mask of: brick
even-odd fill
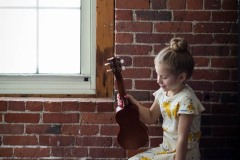
[[[129,93],[130,94],[138,100],[141,101],[150,101],[151,99],[150,100],[151,96],[150,98],[150,92],[148,91],[128,91]]]
[[[110,125],[106,126],[101,126],[100,133],[102,135],[114,136],[118,134],[119,130],[119,126],[116,125],[112,126],[114,125],[108,126]]]
[[[144,45],[116,45],[116,54],[119,55],[145,55],[149,54],[152,50],[152,47],[147,45],[142,46]]]
[[[43,114],[43,123],[79,123],[79,114],[77,113],[47,113]]]
[[[235,91],[236,93],[237,89],[237,82],[221,81],[218,81],[214,82],[214,90],[220,92],[233,92]]]
[[[212,34],[176,34],[177,37],[181,37],[186,39],[187,40],[189,44],[211,44],[213,43],[213,39]]]
[[[115,13],[115,20],[120,21],[129,21],[133,20],[133,11],[131,10],[116,10]]]
[[[67,135],[69,136],[51,136],[50,139],[50,144],[48,145],[53,146],[74,146],[75,144],[75,136],[71,136]]]
[[[81,125],[77,124],[75,125],[67,124],[63,124],[65,125],[62,125],[60,129],[60,133],[57,133],[60,134],[61,133],[63,135],[80,135],[81,129]]]
[[[225,139],[223,138],[206,138],[202,137],[200,141],[200,146],[206,148],[217,148],[215,147],[221,148],[225,146]]]
[[[148,22],[120,22],[116,23],[116,31],[119,32],[151,32],[152,30],[152,23]]]
[[[211,12],[207,11],[173,11],[173,20],[176,21],[210,21],[211,16]]]
[[[115,3],[116,8],[121,9],[148,9],[149,7],[149,1],[147,0],[130,0],[132,1],[126,0],[116,0],[116,5]]]
[[[135,89],[140,90],[155,90],[159,89],[159,85],[156,80],[136,80],[135,83]]]
[[[99,132],[99,126],[97,125],[82,125],[81,124],[80,129],[81,136],[90,135],[97,135]]]
[[[237,10],[238,2],[235,0],[223,0],[222,5],[222,9],[227,10]]]
[[[1,146],[0,151],[0,157],[12,157],[13,155],[13,148],[5,148]]]
[[[235,58],[225,57],[221,57],[223,58],[211,58],[211,67],[216,68],[237,68],[237,59]]]
[[[191,32],[192,30],[192,23],[188,22],[158,22],[160,23],[156,23],[155,26],[155,31],[158,32],[164,32],[162,33],[167,32]]]
[[[228,23],[197,23],[194,27],[194,32],[199,33],[229,33],[231,28],[232,24]]]
[[[195,69],[195,70],[193,74],[193,79],[198,80],[229,80],[230,74],[231,73],[227,70],[222,70],[206,69]]]
[[[174,35],[168,34],[136,34],[136,42],[139,43],[144,43],[148,44],[157,43],[165,43],[169,41],[173,36]]]
[[[233,81],[237,81],[238,79],[238,71],[236,70],[232,70],[231,73],[231,80]]]
[[[210,59],[207,57],[194,57],[195,67],[208,67],[210,64]]]
[[[219,56],[217,57],[228,56],[230,53],[230,48],[228,46],[224,46],[220,45],[221,46],[193,46],[192,49],[192,54],[195,56]]]
[[[202,155],[203,159],[220,159],[218,160],[222,159],[226,160],[235,159],[235,160],[239,159],[239,149],[232,149],[231,147],[231,149],[216,147],[212,148],[207,149],[207,148],[203,150],[203,154]],[[225,154],[222,154],[223,153]]]
[[[232,138],[227,138],[226,142],[226,146],[230,148],[239,148],[240,146],[239,147],[240,142],[240,138],[238,137],[234,137]],[[236,128],[234,134],[236,134],[236,130],[239,128]]]
[[[111,102],[108,103],[104,102],[100,103],[102,102],[98,102],[96,105],[98,114],[99,113],[104,112],[113,112],[114,110],[113,103]]]
[[[230,50],[229,55],[231,56],[235,56],[236,57],[238,53],[238,51],[237,46],[230,46]]]
[[[220,94],[219,93],[211,92],[204,92],[203,95],[203,101],[208,102],[219,102],[220,100]]]
[[[24,125],[10,124],[0,124],[0,134],[23,134],[24,132]]]
[[[79,104],[78,101],[63,101],[62,104],[62,111],[78,111]]]
[[[170,21],[172,19],[172,15],[170,11],[135,11],[136,15],[136,18],[139,22],[140,20],[143,21]]]
[[[39,101],[27,101],[26,104],[26,110],[31,111],[42,111],[43,109],[43,102]]]
[[[213,91],[213,82],[209,81],[199,80],[201,81],[190,81],[186,82],[188,83],[188,85],[192,87],[194,91]]]
[[[24,111],[25,109],[25,102],[23,101],[9,101],[9,105],[8,110],[17,111]]]
[[[97,158],[124,158],[126,157],[126,153],[125,150],[117,148],[90,148],[90,157]]]
[[[115,120],[115,115],[112,113],[83,113],[81,116],[81,123],[86,124],[111,124],[116,123]]]
[[[237,16],[237,11],[215,11],[217,12],[213,12],[212,15],[212,21],[219,22],[237,22],[238,14]]]
[[[226,114],[224,115],[229,114],[227,115],[233,114],[231,115],[237,114],[238,106],[235,104],[213,104],[212,107],[212,113],[215,114]]]
[[[237,103],[238,102],[238,98],[237,91],[234,95],[234,93],[222,93],[221,96],[221,103],[225,103],[223,104],[230,103]]]
[[[32,157],[30,158],[36,157],[34,158],[43,157],[49,157],[50,155],[50,149],[48,148],[15,148],[14,151],[14,156],[17,157],[30,157],[28,158]]]
[[[82,158],[88,157],[88,150],[87,148],[77,147],[66,147],[60,148],[62,147],[58,147],[56,148],[52,148],[52,156],[57,157],[76,157],[78,159],[82,157],[84,157]]]
[[[24,113],[8,113],[4,115],[5,119],[6,122],[9,123],[38,123],[40,119],[40,115],[38,114],[32,114],[28,113],[30,114]]]
[[[156,55],[163,49],[167,46],[164,44],[156,44],[158,45],[154,45],[153,54]]]
[[[214,38],[214,43],[219,44],[225,44],[223,45],[230,44],[237,44],[238,40],[238,36],[237,34],[233,35],[234,34],[229,35],[225,34],[217,34],[219,35],[215,35]]]
[[[142,56],[140,57],[134,57],[133,62],[133,66],[138,67],[154,67],[154,58],[156,57],[150,56]]]
[[[82,112],[95,112],[96,110],[96,103],[94,102],[79,102],[79,111]]]
[[[116,36],[116,43],[132,43],[133,41],[133,34],[125,33],[117,33]]]
[[[166,6],[167,0],[151,0],[152,5],[152,9],[165,9],[168,7]]]
[[[94,137],[90,136],[92,137],[81,137],[77,139],[76,145],[79,146],[95,146],[95,147],[99,146],[103,146],[107,147],[108,145],[108,147],[112,146],[112,138],[110,137]]]
[[[177,0],[179,1],[172,0],[168,0],[167,7],[169,9],[175,10],[176,8],[177,10],[180,9],[178,10],[182,9],[186,9],[186,0]]]
[[[0,111],[7,111],[7,107],[8,103],[5,101],[0,101]]]
[[[51,112],[61,112],[62,110],[62,106],[61,102],[45,102],[44,105],[44,111]]]
[[[225,125],[238,125],[238,116],[228,115],[202,115],[201,121],[202,119],[202,123],[203,127],[205,125],[210,125],[217,126],[222,125],[220,126]]]
[[[204,8],[207,10],[217,10],[221,9],[221,0],[205,0],[204,3],[205,1],[204,6]]]
[[[38,140],[36,136],[32,136],[28,135],[29,136],[5,136],[3,137],[3,141],[4,145],[19,145],[17,146],[21,145],[19,146],[26,145],[36,145],[38,144]]]
[[[50,146],[51,144],[51,139],[50,135],[46,136],[48,135],[40,135],[39,138],[39,145],[44,146]]]
[[[137,68],[131,69],[129,68],[125,70],[123,74],[123,77],[128,78],[137,78],[135,79],[140,78],[150,78],[151,74],[151,69],[149,68]]]
[[[51,136],[52,135],[46,136],[43,135],[39,136],[39,145],[44,146],[74,146],[75,144],[75,136],[60,136],[62,135],[56,136],[57,135]]]
[[[198,1],[194,0],[187,0],[187,9],[192,10],[202,10],[203,8],[203,0],[196,0]]]
[[[47,125],[43,124],[45,125],[26,125],[26,133],[29,134],[60,134],[61,126],[62,125]]]

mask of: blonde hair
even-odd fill
[[[189,79],[192,75],[194,67],[194,61],[192,56],[188,49],[188,44],[186,40],[182,38],[174,38],[170,40],[170,45],[159,52],[159,53],[155,58],[154,63],[164,63],[170,65],[175,74],[186,73],[186,78]]]

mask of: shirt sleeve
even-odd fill
[[[154,102],[155,100],[159,105],[160,103],[160,98],[162,94],[161,87],[160,89],[154,92],[153,95],[155,98]]]
[[[195,95],[186,95],[180,100],[180,104],[178,114],[186,114],[199,115],[205,110],[203,106],[200,102]]]

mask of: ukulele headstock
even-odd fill
[[[123,63],[123,60],[118,57],[114,57],[107,59],[107,63],[104,65],[109,65],[111,69],[106,71],[109,71],[107,72],[112,71],[115,76],[117,77],[121,76],[121,71],[122,73],[123,68],[121,64]]]

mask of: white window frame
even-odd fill
[[[81,36],[81,54],[81,74],[45,74],[0,74],[0,94],[95,94],[96,92],[96,0],[82,0],[81,5]]]

